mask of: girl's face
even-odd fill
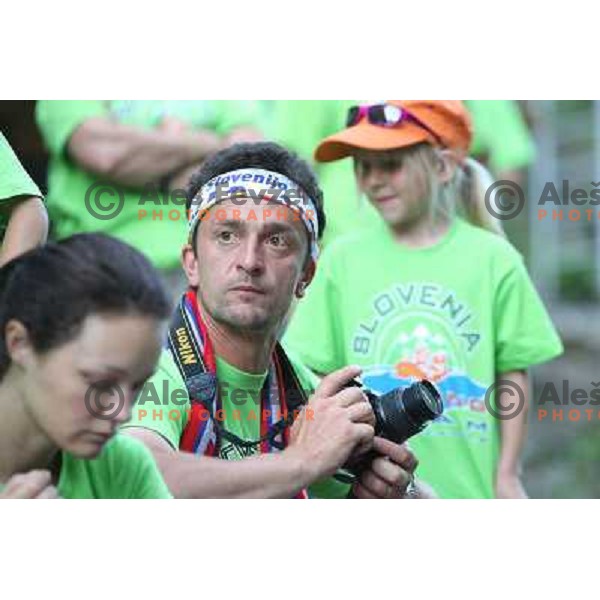
[[[114,434],[118,426],[129,419],[135,398],[145,381],[153,372],[160,353],[163,330],[161,322],[151,317],[133,316],[93,315],[87,317],[77,337],[57,348],[41,354],[35,353],[27,339],[12,345],[13,365],[21,368],[21,393],[27,413],[42,433],[56,446],[81,458],[92,458],[98,455],[104,445]]]
[[[397,230],[409,230],[430,216],[430,188],[426,171],[416,162],[413,148],[387,151],[373,151],[359,150],[354,153],[356,178],[360,191],[364,193],[379,212],[388,225]]]

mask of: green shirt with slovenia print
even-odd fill
[[[433,247],[411,250],[395,241],[385,224],[340,238],[324,251],[315,278],[294,314],[284,339],[284,346],[294,351],[301,361],[316,372],[325,374],[351,363],[363,366],[362,382],[379,394],[424,378],[434,381],[442,394],[446,408],[442,417],[409,442],[419,460],[418,474],[444,498],[493,498],[495,469],[499,456],[499,423],[485,407],[485,395],[498,374],[524,369],[553,358],[562,353],[562,344],[528,274],[521,256],[505,239],[457,219],[445,237]]]

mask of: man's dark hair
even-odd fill
[[[0,268],[0,381],[11,365],[5,342],[6,324],[13,319],[22,323],[27,329],[33,348],[41,354],[70,341],[77,336],[86,317],[93,314],[135,314],[164,320],[171,314],[170,302],[157,272],[142,254],[128,245],[106,235],[89,233],[75,235],[57,243],[51,243],[23,254]]]
[[[246,168],[255,168],[273,171],[284,176],[298,184],[314,202],[319,226],[319,239],[324,233],[326,222],[323,206],[323,192],[319,186],[314,172],[308,163],[289,150],[273,142],[252,143],[236,144],[215,154],[204,161],[200,168],[192,177],[187,190],[187,197],[186,208],[190,209],[192,201],[202,186],[215,177],[226,172]]]

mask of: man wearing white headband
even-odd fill
[[[190,288],[178,304],[158,371],[142,391],[126,432],[144,441],[153,452],[166,481],[175,497],[347,497],[350,486],[331,477],[352,458],[373,447],[381,454],[351,487],[354,496],[360,498],[404,498],[417,461],[407,448],[374,437],[374,419],[371,407],[360,388],[345,386],[361,373],[358,367],[346,367],[319,381],[302,365],[288,356],[278,342],[295,298],[301,298],[315,273],[319,239],[325,226],[322,193],[308,165],[275,143],[236,145],[208,159],[193,178],[188,190],[189,242],[183,249],[182,260]]]

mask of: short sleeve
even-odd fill
[[[121,477],[127,471],[127,481],[123,481],[123,485],[128,487],[128,498],[133,499],[171,499],[172,495],[166,484],[150,451],[143,443],[132,438],[127,440],[129,441],[127,466],[121,465],[120,473]]]
[[[499,283],[495,296],[494,305],[496,372],[501,373],[521,369],[550,360],[562,354],[563,348],[561,341],[540,298],[528,274],[521,257],[517,256],[512,267]]]
[[[177,368],[169,353],[165,350],[162,355],[156,372],[144,385],[132,410],[132,416],[130,421],[121,428],[138,427],[153,431],[158,434],[170,444],[175,450],[179,449],[180,441],[184,431],[191,405],[185,384],[177,371]]]
[[[109,112],[108,102],[102,101],[58,101],[47,100],[36,103],[36,122],[41,132],[46,146],[52,155],[60,155],[65,151],[68,141],[78,126],[90,118],[108,116]]]
[[[314,279],[308,288],[305,298],[300,299],[292,316],[287,330],[283,340],[284,347],[294,353],[304,364],[317,373],[326,374],[342,367],[345,363],[342,347],[342,333],[339,329],[338,309],[341,305],[338,292],[332,272],[332,255],[325,251],[319,265]]]
[[[19,196],[28,196],[41,197],[40,190],[23,167],[6,139],[2,133],[0,133],[0,204],[13,198]]]

